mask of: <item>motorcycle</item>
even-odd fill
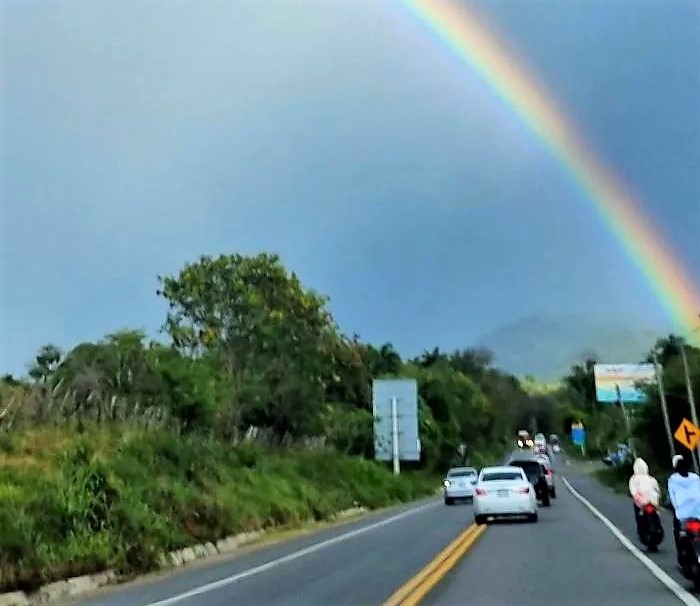
[[[682,573],[685,578],[692,581],[696,589],[700,589],[700,519],[694,518],[681,520],[681,528],[679,534],[679,547],[678,562]]]
[[[651,503],[647,503],[637,512],[638,518],[637,524],[640,542],[651,552],[656,552],[664,537],[664,532],[658,512],[657,507]]]

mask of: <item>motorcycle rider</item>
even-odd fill
[[[658,508],[660,496],[660,491],[658,482],[654,477],[650,475],[647,463],[640,456],[634,461],[633,468],[633,474],[630,478],[628,483],[629,491],[634,501],[634,509],[638,535],[642,535],[643,507],[648,504],[652,504]]]
[[[672,460],[674,472],[668,479],[668,491],[674,515],[673,524],[674,539],[678,556],[680,556],[679,545],[679,535],[681,528],[681,520],[692,517],[697,515],[700,504],[700,476],[690,471],[690,465],[687,459],[682,455],[675,455]]]

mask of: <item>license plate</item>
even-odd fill
[[[497,495],[500,497],[506,497],[509,495],[509,491],[506,489],[504,490],[499,490],[497,491]]]

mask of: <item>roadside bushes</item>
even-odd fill
[[[436,484],[427,476],[407,471],[397,478],[383,465],[331,451],[265,450],[248,443],[235,446],[202,436],[183,436],[166,431],[147,431],[126,426],[88,427],[82,435],[66,434],[63,428],[43,428],[12,437],[0,450],[0,590],[32,589],[42,583],[113,567],[126,572],[154,569],[162,552],[244,531],[295,524],[308,520],[325,520],[340,510],[355,506],[376,507],[418,498],[433,492]]]

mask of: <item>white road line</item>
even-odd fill
[[[441,504],[441,502],[432,502],[427,504],[411,509],[374,523],[315,544],[287,555],[278,558],[236,574],[195,588],[183,593],[147,604],[147,606],[167,606],[181,602],[185,600],[238,582],[321,550],[328,547],[382,527],[404,518]]]
[[[593,513],[623,545],[627,549],[664,585],[682,602],[688,606],[698,606],[698,600],[671,577],[639,549],[606,517],[589,501],[573,488],[566,478],[562,476],[561,478],[572,495]]]

